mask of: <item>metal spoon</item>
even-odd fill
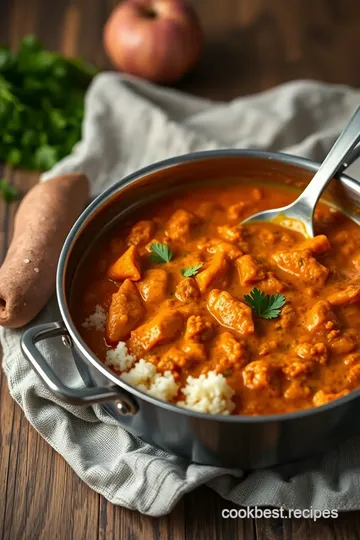
[[[315,207],[323,191],[334,175],[343,166],[352,150],[360,140],[360,108],[359,106],[350,121],[333,146],[315,175],[302,193],[294,202],[289,205],[284,207],[260,212],[251,216],[242,222],[245,223],[263,221],[274,221],[286,227],[295,229],[307,236],[314,237],[313,218]]]

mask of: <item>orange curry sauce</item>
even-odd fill
[[[176,193],[142,208],[125,223],[119,223],[93,246],[82,265],[77,283],[75,320],[84,340],[99,358],[104,361],[107,349],[124,340],[131,352],[155,364],[159,372],[170,369],[183,385],[189,375],[196,377],[211,370],[223,374],[234,391],[236,407],[232,414],[252,415],[282,413],[322,405],[360,386],[360,227],[336,210],[323,204],[318,205],[315,222],[317,238],[306,240],[300,234],[269,223],[239,225],[245,217],[264,209],[282,206],[294,200],[297,193],[288,188],[274,185],[257,187],[231,183],[217,187],[195,188],[189,193]],[[243,299],[255,286],[269,295],[284,294],[287,300],[278,318],[270,320],[256,317]],[[109,312],[106,332],[83,327],[82,322],[95,311],[97,304]],[[161,264],[150,261],[149,252],[151,242],[166,243],[174,254],[171,262]],[[199,263],[203,264],[195,277],[185,278],[179,271]],[[114,265],[129,248],[126,258]],[[126,298],[125,316],[121,298]]]

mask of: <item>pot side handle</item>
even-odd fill
[[[43,340],[58,336],[70,337],[63,321],[58,322],[52,322],[35,326],[25,331],[21,339],[21,349],[25,357],[39,376],[44,384],[60,399],[67,403],[74,405],[90,406],[95,404],[115,401],[119,413],[123,415],[134,415],[138,410],[138,406],[134,399],[124,390],[117,386],[85,388],[79,389],[73,389],[64,385],[47,362],[36,346],[37,343]]]

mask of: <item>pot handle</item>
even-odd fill
[[[83,405],[88,406],[101,403],[114,401],[119,413],[123,415],[134,415],[138,410],[138,406],[134,399],[124,390],[117,386],[85,388],[79,389],[72,389],[63,384],[35,345],[42,340],[62,335],[64,344],[71,348],[72,343],[66,327],[62,321],[58,322],[52,322],[35,326],[25,331],[21,339],[21,349],[26,359],[28,360],[43,382],[56,396],[67,403],[75,405]]]

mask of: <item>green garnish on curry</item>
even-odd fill
[[[280,294],[268,295],[258,289],[254,287],[249,295],[244,295],[244,298],[249,306],[250,306],[256,315],[264,319],[274,319],[279,317],[282,308],[286,302],[285,296]]]
[[[192,277],[196,275],[203,266],[203,263],[198,263],[198,264],[185,268],[181,269],[180,272],[183,277]]]
[[[169,248],[167,244],[153,242],[150,247],[152,252],[150,255],[150,259],[152,262],[159,263],[169,263],[173,257],[173,253]]]

